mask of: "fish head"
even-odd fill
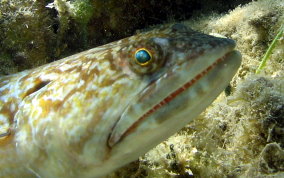
[[[118,60],[124,60],[127,64],[122,70],[140,81],[139,87],[132,89],[136,90],[136,94],[131,97],[131,102],[127,103],[114,124],[108,137],[107,144],[110,150],[109,157],[112,163],[124,161],[129,162],[134,160],[179,130],[196,117],[220,94],[229,83],[239,67],[241,62],[241,56],[239,52],[234,49],[236,44],[233,40],[225,38],[216,37],[197,32],[189,28],[182,24],[175,24],[170,27],[155,32],[143,34],[137,39],[133,37],[129,46],[122,48]],[[151,61],[144,65],[137,61],[137,54],[140,50],[149,54]]]

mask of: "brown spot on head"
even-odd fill
[[[110,48],[107,52],[107,53],[104,58],[109,61],[110,65],[110,69],[113,70],[119,70],[118,66],[115,64],[114,60],[116,60],[118,59],[115,59],[113,55],[112,56],[112,51]]]

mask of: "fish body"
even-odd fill
[[[239,53],[234,50],[235,44],[233,40],[211,36],[197,32],[181,24],[160,26],[160,28],[85,51],[40,67],[0,78],[0,177],[21,177],[34,175],[40,177],[98,177],[103,176],[136,159],[177,131],[203,111],[220,93],[226,86],[234,75],[240,65],[241,57]]]

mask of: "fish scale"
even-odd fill
[[[0,78],[0,177],[20,177],[27,176],[50,177],[98,177],[103,176],[136,159],[177,131],[203,111],[220,93],[224,89],[236,72],[241,62],[241,55],[234,50],[235,44],[233,40],[211,36],[197,32],[181,24],[165,25],[147,32],[140,33],[134,36],[91,49],[37,68]],[[148,53],[146,60],[137,59],[136,52],[143,49],[142,53]],[[144,65],[138,62],[149,60]]]

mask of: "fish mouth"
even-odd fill
[[[126,137],[135,131],[147,118],[152,117],[161,117],[156,113],[162,113],[166,105],[169,106],[175,99],[184,97],[182,95],[187,91],[194,85],[203,78],[205,78],[209,72],[213,70],[218,66],[223,64],[226,65],[226,61],[231,59],[232,60],[237,59],[235,58],[240,58],[240,54],[239,52],[235,50],[231,50],[223,55],[223,56],[218,58],[211,64],[204,69],[194,75],[191,79],[185,82],[177,88],[172,90],[172,92],[171,92],[164,97],[160,98],[164,98],[155,104],[152,104],[150,108],[146,109],[146,113],[144,109],[144,113],[140,114],[140,116],[136,115],[137,116],[135,121],[123,129],[121,130],[116,130],[117,124],[115,125],[113,130],[108,140],[108,146],[111,147],[118,143]],[[168,119],[158,119],[160,123]],[[140,99],[144,96],[140,96],[139,100],[143,100],[144,99]],[[182,99],[181,103],[187,99]],[[151,96],[146,97],[151,99]],[[152,92],[156,94],[156,91]]]
[[[137,122],[141,122],[142,120],[146,118],[157,110],[165,105],[170,102],[183,92],[185,91],[198,81],[200,79],[204,76],[218,64],[225,60],[230,53],[226,53],[223,57],[217,59],[214,63],[207,67],[207,68],[197,75],[192,79],[185,83],[180,87],[171,93],[161,101],[150,109],[144,115],[139,118]]]

